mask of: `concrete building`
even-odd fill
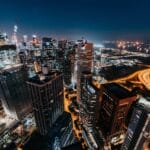
[[[81,81],[81,76],[82,72],[86,71],[88,72],[92,72],[93,64],[93,45],[92,43],[88,43],[83,41],[81,41],[78,43],[78,47],[76,53],[77,53],[76,56],[76,67],[75,71],[76,75],[75,75],[77,79],[77,100],[80,101],[81,97],[80,95],[81,91],[80,83]]]

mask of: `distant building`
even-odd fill
[[[58,41],[58,48],[64,50],[66,49],[67,45],[67,40],[60,40],[62,41]]]
[[[134,95],[130,92],[122,87],[118,84],[114,83],[110,83],[102,85],[101,90],[101,100],[100,119],[100,126],[102,131],[106,138],[107,137],[111,136],[124,132],[126,127],[125,121],[130,107],[137,99],[137,96]]]
[[[2,101],[6,114],[7,114],[17,119],[21,119],[22,118],[26,115],[32,110],[30,98],[29,98],[27,89],[26,82],[28,78],[27,72],[27,68],[26,68],[21,65],[18,65],[8,69],[3,69],[1,73],[0,74],[0,98]]]
[[[122,150],[149,150],[150,148],[150,99],[149,97],[145,98],[141,97],[137,105],[134,109],[128,128],[126,135],[126,137],[121,149]]]
[[[27,81],[28,89],[29,89],[33,105],[33,109],[37,126],[40,133],[43,135],[47,134],[49,129],[51,128],[59,116],[63,113],[64,109],[64,104],[63,100],[64,96],[63,91],[63,76],[61,72],[56,71],[43,71],[47,68],[41,70],[44,72],[39,74],[29,79],[28,83]]]
[[[17,50],[16,45],[1,45],[0,48],[0,68],[3,69],[7,67],[8,68],[9,66],[9,68],[13,66],[14,65],[18,64],[19,62],[19,60],[17,54]]]
[[[3,45],[5,45],[7,41],[7,35],[6,34],[2,34],[0,31],[0,46]]]
[[[41,53],[42,59],[43,61],[47,61],[45,62],[52,68],[50,69],[54,69],[56,64],[56,59],[55,61],[56,57],[56,44],[55,46],[56,41],[52,38],[48,37],[43,37],[42,40],[42,49]]]

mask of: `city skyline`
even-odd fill
[[[140,1],[130,0],[120,2],[119,0],[108,1],[88,0],[82,0],[70,1],[66,0],[62,1],[59,0],[55,1],[54,0],[50,1],[46,0],[42,1],[38,0],[32,0],[32,2],[28,1],[29,0],[23,1],[15,0],[12,2],[11,0],[1,1],[0,10],[0,19],[1,17],[0,31],[6,32],[10,35],[12,33],[12,29],[15,24],[19,25],[18,35],[27,34],[35,34],[43,36],[53,36],[59,38],[76,39],[82,36],[92,41],[98,42],[102,40],[119,40],[123,39],[130,40],[145,40],[149,38],[150,31],[149,29],[150,21],[148,18],[150,17],[148,7],[150,3],[148,0]]]

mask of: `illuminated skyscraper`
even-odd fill
[[[16,45],[18,41],[17,37],[17,33],[18,27],[17,25],[14,25],[13,33],[12,38],[12,43]]]
[[[64,104],[63,100],[64,96],[63,91],[63,76],[61,72],[53,71],[44,71],[42,68],[43,73],[41,73],[29,79],[29,81],[27,82],[31,97],[33,106],[33,109],[37,126],[39,130],[39,131],[42,135],[46,135],[48,131],[52,126],[59,116],[63,113],[64,109]]]
[[[137,105],[134,109],[128,128],[126,135],[126,137],[121,149],[122,150],[149,150],[150,148],[150,101],[149,97],[147,98],[145,98],[141,97]]]
[[[82,98],[80,96],[81,90],[80,92],[81,88],[80,89],[81,76],[82,72],[86,71],[88,72],[92,72],[93,64],[93,44],[91,43],[89,43],[82,41],[78,44],[77,53],[77,57],[76,55],[77,59],[76,57],[77,61],[77,73],[76,71],[77,75],[76,74],[77,78],[77,99],[78,101]]]
[[[79,116],[82,128],[82,132],[85,139],[88,144],[89,148],[92,150],[98,150],[103,144],[103,140],[101,134],[97,128],[98,126],[99,117],[100,101],[100,91],[92,82],[92,74],[89,72],[82,72],[81,79],[81,98],[79,102]]]
[[[81,122],[88,128],[96,127],[97,124],[99,119],[100,100],[100,91],[94,84],[93,86],[92,79],[92,74],[89,72],[83,72],[81,76],[81,93],[80,108],[80,112]]]
[[[42,50],[41,54],[44,61],[46,61],[46,63],[52,68],[50,69],[54,69],[56,64],[56,59],[55,61],[56,55],[56,47],[55,43],[56,41],[52,38],[48,37],[44,37],[43,39],[42,37]]]
[[[13,67],[11,66],[15,65],[19,63],[19,60],[17,54],[16,45],[1,45],[0,48],[0,67],[1,69]]]

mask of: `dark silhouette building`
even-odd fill
[[[137,96],[136,96],[127,90],[122,87],[118,84],[114,83],[110,83],[102,85],[101,90],[101,100],[100,119],[100,126],[103,133],[106,137],[112,136],[120,133],[125,131],[126,129],[125,123],[127,114],[128,114],[128,111],[133,102],[134,102],[137,100]]]
[[[47,74],[43,74],[43,73],[37,75],[29,79],[28,83],[27,81],[28,88],[30,92],[31,97],[33,106],[33,109],[37,126],[41,134],[43,135],[47,134],[48,131],[52,126],[59,116],[63,113],[64,109],[64,104],[63,100],[64,96],[63,91],[63,76],[61,72],[55,71],[46,71]]]
[[[25,150],[49,150],[47,149],[51,150],[62,149],[65,147],[69,147],[68,146],[73,144],[77,142],[77,140],[74,135],[73,132],[71,116],[71,114],[66,112],[63,112],[62,115],[59,116],[56,121],[53,125],[49,130],[47,135],[43,136],[37,132],[34,132],[30,139],[22,148]]]
[[[8,69],[3,69],[1,73],[0,74],[0,98],[2,101],[6,114],[7,114],[17,119],[21,119],[22,118],[30,112],[32,111],[31,102],[28,93],[26,82],[28,78],[27,72],[27,68],[26,68],[21,65],[17,65],[13,67]]]

